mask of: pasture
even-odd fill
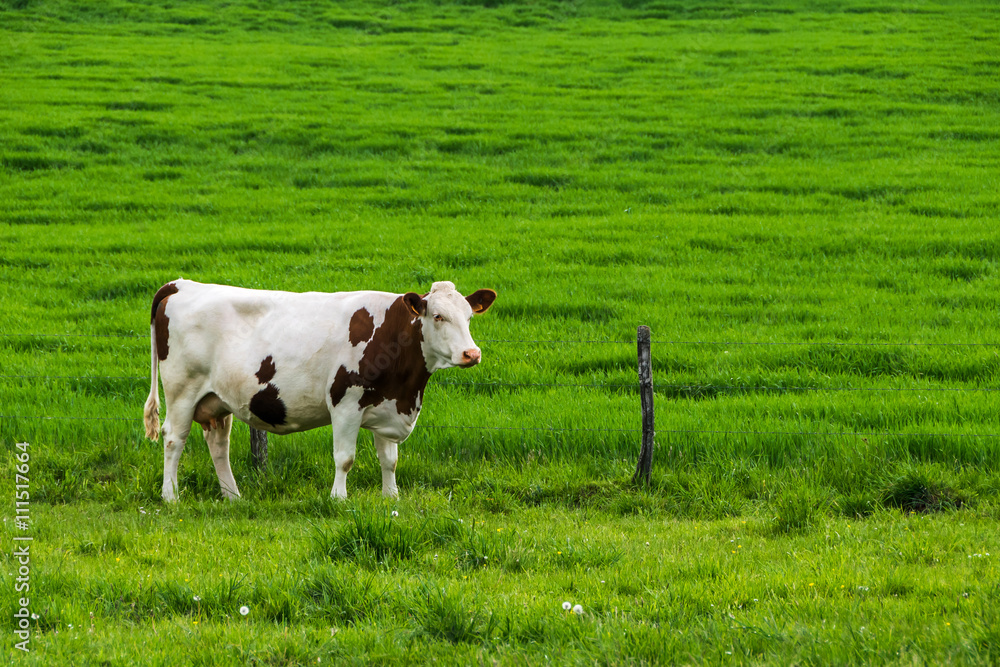
[[[995,664],[1000,658],[996,521],[1000,514],[1000,103],[1000,8],[969,0],[888,5],[871,0],[708,1],[695,8],[672,2],[189,2],[0,0],[0,433],[4,503],[12,509],[19,442],[30,442],[30,527],[3,522],[4,541],[31,534],[31,652],[15,649],[16,557],[5,547],[0,572],[3,651],[24,664],[665,664]],[[159,285],[177,277],[266,289],[425,291],[435,279],[499,292],[495,306],[471,323],[484,363],[433,375],[417,429],[399,449],[399,501],[381,500],[379,467],[370,438],[361,437],[345,503],[329,500],[333,471],[329,428],[270,439],[270,466],[263,475],[252,467],[246,426],[233,427],[233,470],[245,500],[225,503],[201,434],[193,432],[180,463],[180,503],[161,503],[162,446],[144,439],[140,412],[149,388],[148,304]],[[640,323],[652,327],[657,436],[652,484],[631,484],[640,435],[634,336]]]

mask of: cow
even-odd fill
[[[483,358],[468,329],[472,316],[487,311],[496,298],[495,290],[481,289],[464,298],[450,281],[434,282],[428,294],[364,291],[331,293],[264,291],[178,279],[161,287],[153,298],[151,312],[151,389],[143,411],[147,437],[155,442],[160,434],[158,378],[161,374],[166,408],[163,426],[164,470],[162,497],[167,502],[177,501],[177,476],[179,459],[193,423],[202,426],[224,497],[232,500],[240,496],[228,458],[233,416],[253,427],[282,435],[332,424],[335,474],[331,497],[347,498],[346,477],[354,462],[359,428],[372,431],[382,474],[382,493],[387,497],[398,496],[395,475],[398,444],[410,436],[419,415],[424,391],[431,374],[440,369],[476,366]]]

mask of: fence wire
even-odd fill
[[[755,436],[796,436],[852,438],[903,437],[957,438],[972,439],[985,439],[1000,438],[1000,434],[986,433],[969,433],[881,432],[876,431],[862,432],[839,431],[835,432],[813,431],[776,431],[689,429],[655,429],[655,435],[732,435]],[[642,433],[640,428],[627,429],[560,427],[502,427],[434,424],[422,425],[418,423],[417,429],[538,432],[579,432]],[[0,414],[0,419],[16,420],[71,421],[106,421],[143,422],[142,418],[118,417],[84,417],[9,415]]]
[[[963,393],[1000,391],[1000,387],[888,387],[727,385],[677,383],[654,383],[654,390],[659,392],[670,391],[713,393],[726,392],[765,392],[776,393],[799,392],[950,392]],[[1000,343],[869,342],[795,341],[777,342],[745,341],[652,340],[655,345],[702,346],[757,346],[768,347],[791,346],[839,347],[1000,347]],[[658,434],[784,436],[839,437],[887,437],[998,438],[1000,434],[980,434],[876,432],[768,431],[693,429],[657,430]],[[529,382],[490,381],[481,382],[449,381],[435,383],[442,387],[562,387],[639,390],[639,383]],[[417,427],[429,429],[523,432],[586,432],[641,433],[641,429],[585,428],[552,426],[544,427],[517,427],[428,424]],[[563,340],[499,339],[484,338],[478,342],[527,345],[636,345],[636,340],[582,339]],[[42,333],[0,333],[0,339],[23,338],[110,339],[150,340],[148,334],[125,333],[111,334]],[[0,374],[0,379],[98,381],[109,380],[149,381],[148,375],[46,375]],[[143,421],[139,417],[89,417],[0,414],[0,419],[9,420],[139,422]]]
[[[1000,347],[1000,342],[921,342],[917,341],[873,342],[803,341],[749,341],[669,340],[653,339],[651,343],[657,345],[724,346],[764,346],[769,347],[792,346],[841,347]],[[477,342],[488,343],[523,344],[530,345],[551,344],[635,345],[637,340],[595,339],[570,339],[560,340],[478,338]],[[122,333],[118,334],[35,333],[0,333],[0,338],[117,338],[149,341],[149,334]]]
[[[959,393],[990,392],[1000,392],[1000,387],[875,387],[772,385],[738,385],[654,383],[654,391],[677,390],[691,392],[770,392],[774,393],[791,392],[863,392],[867,393],[888,392],[955,392]],[[602,383],[518,382],[485,380],[480,382],[464,381],[449,381],[435,382],[432,386],[447,387],[564,387],[614,389],[639,389],[639,383]],[[128,376],[76,375],[14,375],[0,374],[0,379],[62,380],[96,381],[103,380],[126,380],[147,382],[151,379],[148,375]]]

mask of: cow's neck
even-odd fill
[[[427,367],[422,349],[423,339],[420,319],[415,317],[400,296],[388,307],[383,323],[376,329],[363,354],[358,371],[362,384],[371,400],[396,400],[398,413],[411,413],[418,409],[427,383],[431,374]]]

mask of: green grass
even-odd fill
[[[996,7],[961,0],[893,6],[868,2],[664,2],[162,3],[0,2],[0,300],[0,442],[31,442],[33,610],[41,615],[28,662],[105,664],[389,662],[743,663],[995,663],[997,659],[993,525],[1000,511],[1000,302],[1000,109]],[[234,429],[233,468],[246,502],[224,505],[201,434],[192,435],[180,468],[181,506],[161,505],[162,451],[143,437],[140,412],[148,389],[148,307],[156,288],[177,276],[261,288],[297,290],[425,290],[434,279],[498,290],[498,304],[472,324],[485,363],[433,377],[418,430],[400,449],[398,505],[376,501],[381,479],[370,439],[362,438],[346,504],[328,501],[333,469],[329,429],[272,439],[268,473],[252,469],[245,425]],[[629,482],[640,440],[634,338],[639,324],[652,327],[657,436],[652,484],[638,489]],[[564,599],[585,606],[580,618],[562,612]],[[2,478],[14,480],[13,457],[6,458]],[[12,589],[9,553],[0,577]]]
[[[880,513],[863,521],[821,518],[808,532],[775,533],[768,520],[751,518],[707,522],[663,520],[662,515],[622,517],[607,513],[531,507],[512,517],[479,512],[440,494],[418,492],[390,507],[363,491],[351,503],[304,507],[298,503],[182,503],[178,508],[111,510],[96,502],[48,509],[34,534],[46,550],[33,561],[41,638],[48,661],[79,661],[85,650],[92,662],[124,662],[140,651],[144,664],[257,662],[265,664],[426,661],[431,654],[450,663],[476,660],[587,663],[723,661],[804,662],[990,662],[996,659],[995,624],[996,563],[987,546],[993,541],[995,520],[965,516]],[[357,523],[374,532],[409,536],[407,554],[375,560],[363,549],[348,558],[328,556],[327,538]],[[563,611],[564,600],[584,607],[581,617]],[[445,514],[456,529],[433,533]],[[470,539],[484,549],[478,560],[470,559]],[[15,609],[8,598],[3,612],[8,618]],[[333,534],[327,522],[345,520]],[[63,523],[84,527],[66,533]]]

